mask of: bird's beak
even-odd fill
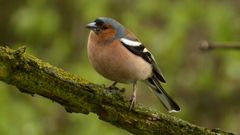
[[[97,28],[97,26],[95,22],[93,22],[88,24],[87,23],[86,28],[93,30],[96,30]]]

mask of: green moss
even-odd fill
[[[0,79],[4,79],[8,78],[8,74],[9,76],[8,72],[9,73],[8,70],[7,66],[4,64],[6,63],[0,62]]]

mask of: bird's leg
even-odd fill
[[[136,99],[137,89],[136,87],[137,81],[134,81],[133,84],[133,92],[131,96],[130,101],[131,102],[129,110],[131,111],[134,107],[136,103]]]
[[[118,82],[117,81],[113,81],[115,82],[109,87],[115,87]]]
[[[123,88],[121,88],[121,89],[117,87],[116,88],[116,84],[119,82],[115,81],[114,82],[114,83],[108,87],[106,88],[108,89],[112,92],[118,93],[118,92],[122,93],[126,90]]]
[[[116,84],[119,82],[115,81],[114,82],[114,83],[107,88],[112,89],[116,88]]]

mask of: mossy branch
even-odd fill
[[[37,94],[57,102],[63,106],[64,106],[67,112],[83,113],[87,114],[91,112],[97,114],[101,120],[108,122],[116,126],[124,129],[134,134],[141,135],[149,134],[150,135],[173,135],[182,134],[186,135],[191,134],[199,135],[206,134],[217,134],[217,133],[229,135],[233,133],[229,133],[215,129],[210,129],[197,126],[166,114],[158,113],[140,106],[137,106],[134,111],[129,111],[129,102],[124,97],[121,91],[117,89],[115,90],[110,90],[103,86],[95,84],[75,76],[75,75],[66,72],[59,68],[53,66],[33,56],[26,54],[24,47],[14,50],[7,47],[0,47],[0,80],[7,83],[15,86],[22,92],[33,95]]]

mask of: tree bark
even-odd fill
[[[25,48],[23,47],[16,50],[13,50],[7,47],[0,47],[0,80],[7,83],[15,86],[22,92],[33,95],[36,94],[55,101],[64,106],[67,112],[71,112],[87,114],[91,112],[98,115],[99,119],[138,135],[146,135],[144,134],[153,135],[176,135],[180,134],[185,135],[191,134],[198,135],[224,134],[229,135],[233,135],[233,133],[229,133],[216,129],[211,129],[197,126],[170,115],[152,111],[139,105],[133,111],[129,111],[129,101],[125,99],[121,90],[117,88],[111,89],[104,87],[106,86],[94,84],[86,80],[76,76],[61,69],[53,66],[31,55],[25,53]]]

